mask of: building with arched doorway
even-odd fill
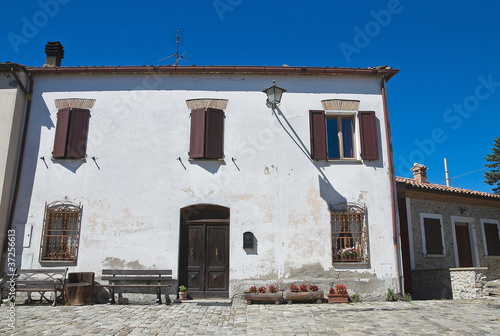
[[[99,282],[102,269],[171,269],[176,286],[185,284],[193,297],[231,297],[250,287],[274,284],[283,289],[294,283],[316,284],[326,291],[332,284],[345,283],[350,293],[359,293],[364,299],[383,299],[388,288],[400,290],[400,281],[394,179],[385,83],[399,71],[386,67],[370,68],[203,66],[65,67],[27,68],[35,81],[18,197],[11,228],[17,233],[16,264],[23,268],[69,267],[70,271],[92,271]],[[263,89],[273,84],[286,89],[279,105],[267,106]]]

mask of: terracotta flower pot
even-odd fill
[[[187,296],[188,293],[186,292],[179,292],[179,299],[182,300],[186,300],[188,299]]]
[[[350,297],[346,294],[333,294],[327,293],[328,301],[328,303],[347,303],[348,301],[348,297]]]

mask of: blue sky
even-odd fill
[[[498,20],[500,2],[492,0],[476,1],[420,1],[416,0],[362,1],[281,1],[235,0],[179,1],[52,0],[30,1],[0,0],[0,6],[3,16],[0,22],[0,61],[9,61],[39,67],[45,62],[44,46],[47,41],[61,41],[65,49],[64,66],[101,65],[150,65],[175,52],[175,30],[181,30],[181,50],[192,60],[181,61],[181,65],[269,65],[362,67],[388,65],[401,71],[388,83],[388,93],[396,171],[397,176],[411,177],[410,167],[415,162],[427,164],[429,181],[441,184],[444,180],[443,157],[447,158],[453,186],[491,192],[491,187],[483,182],[483,170],[466,174],[484,168],[484,156],[490,152],[495,137],[500,135],[500,25]]]

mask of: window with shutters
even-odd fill
[[[310,111],[311,158],[318,160],[331,160],[358,159],[356,143],[357,139],[356,130],[356,114],[344,113],[333,113],[322,111]],[[379,156],[377,127],[375,113],[372,111],[361,111],[357,113],[359,125],[359,133],[360,157],[364,160],[377,160]]]
[[[224,111],[219,109],[209,108],[200,108],[191,110],[190,146],[189,157],[191,159],[223,159],[223,141]]]
[[[486,256],[500,256],[500,224],[498,220],[481,219],[481,222],[483,230],[483,236],[484,252]]]
[[[332,252],[333,258],[333,262],[368,262],[367,228],[366,221],[366,209],[364,205],[353,203],[343,203],[330,207],[331,221]]]
[[[54,261],[75,262],[77,257],[79,237],[81,217],[81,204],[78,205],[70,202],[54,202],[45,206],[45,212],[40,251],[40,262]]]
[[[421,213],[420,215],[422,235],[423,253],[426,256],[444,256],[445,252],[444,235],[442,221],[442,215],[436,214],[431,214]]]
[[[58,111],[54,145],[52,156],[57,159],[61,158],[84,159],[86,155],[87,140],[90,112],[88,109],[72,108],[63,108]]]

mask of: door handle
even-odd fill
[[[195,258],[194,248],[191,248],[190,251],[191,256],[194,258]]]
[[[217,247],[215,253],[217,257],[220,257],[219,253],[219,249]]]

